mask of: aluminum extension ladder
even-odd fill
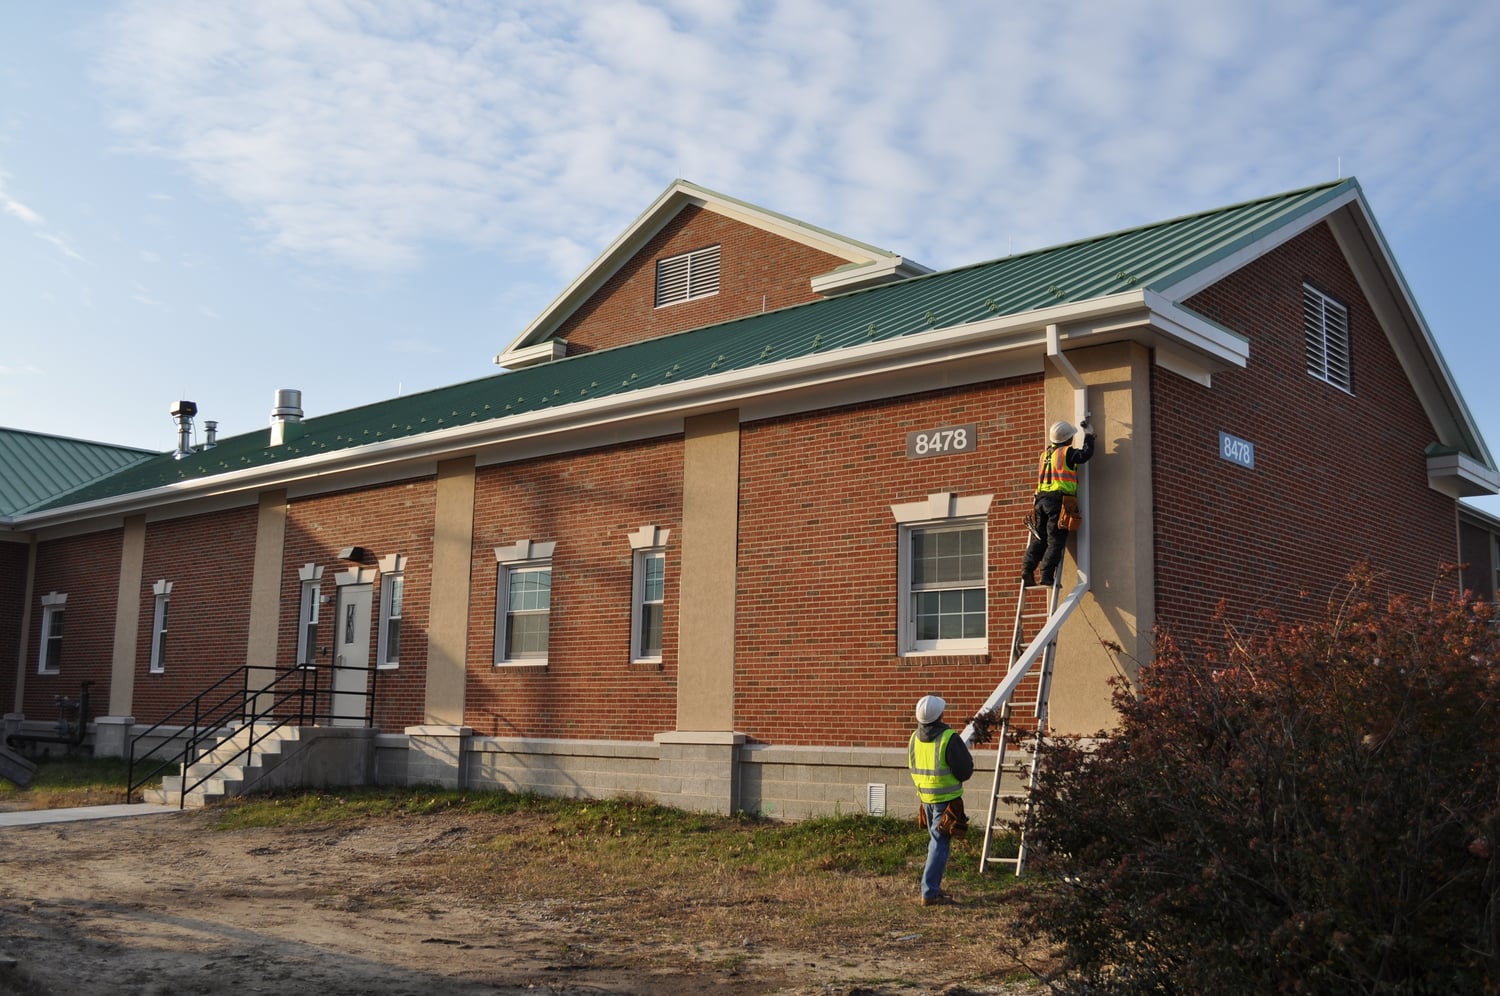
[[[998,754],[981,850],[981,874],[993,864],[1011,865],[1018,877],[1023,870],[1026,854],[1026,830],[1029,826],[1032,809],[1031,793],[1039,770],[1042,742],[1047,730],[1048,701],[1056,648],[1055,632],[1041,655],[1034,677],[1025,678],[1002,708],[998,733]],[[999,857],[992,855],[1010,730],[1017,709],[1030,712],[1036,722],[1035,742],[1025,781],[1026,794],[1021,837],[1016,856]],[[1051,587],[1021,585],[1018,595],[1007,674],[1017,665],[1032,638],[1039,633],[1059,606],[1061,568],[1061,564]]]

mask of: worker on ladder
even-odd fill
[[[1022,582],[1029,587],[1037,584],[1036,569],[1040,563],[1041,585],[1051,588],[1055,582],[1055,573],[1062,559],[1073,518],[1077,513],[1078,469],[1092,457],[1094,448],[1094,435],[1087,418],[1080,421],[1084,437],[1083,446],[1074,448],[1070,445],[1080,430],[1067,421],[1053,423],[1049,433],[1049,444],[1039,458],[1037,483],[1032,517],[1028,521],[1030,539],[1022,563]]]

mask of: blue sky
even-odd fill
[[[187,397],[228,436],[266,426],[276,388],[300,388],[309,416],[494,373],[492,357],[677,176],[944,269],[1351,175],[1359,177],[1393,252],[1491,449],[1500,456],[1499,354],[1490,299],[1500,192],[1500,3],[1159,0],[1072,3],[664,0],[660,2],[265,0],[247,3],[71,1],[0,6],[0,425],[167,450],[174,440],[168,408]],[[1500,498],[1477,503],[1500,515]]]

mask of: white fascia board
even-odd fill
[[[1406,375],[1443,444],[1469,450],[1492,469],[1496,465],[1433,336],[1372,214],[1362,200],[1357,200],[1350,212],[1330,219],[1330,226]]]
[[[530,346],[519,348],[509,348],[494,357],[494,363],[509,369],[517,369],[559,359],[566,355],[567,341],[560,339],[548,339]]]
[[[872,378],[909,379],[927,369],[952,366],[1044,347],[1047,324],[1087,326],[1112,321],[1122,325],[1157,324],[1176,329],[1201,348],[1223,332],[1172,307],[1160,315],[1146,308],[1145,291],[1135,290],[1110,297],[1005,316],[788,360],[518,415],[271,464],[16,518],[15,527],[29,529],[258,489],[295,486],[305,493],[334,486],[333,476],[341,482],[358,472],[391,481],[445,459],[471,454],[487,463],[504,461],[512,446],[545,453],[539,442],[579,433],[638,437],[631,425],[644,423],[657,432],[666,431],[688,416],[752,404],[774,404],[775,397]],[[1090,344],[1088,335],[1064,334],[1068,349]],[[1218,351],[1233,356],[1228,342]],[[1009,361],[997,369],[1012,369]]]
[[[1249,340],[1177,304],[1165,296],[1152,291],[1145,291],[1144,300],[1152,316],[1152,325],[1170,337],[1176,347],[1185,348],[1228,366],[1243,368],[1247,365],[1250,351]]]
[[[1500,473],[1463,453],[1441,453],[1427,457],[1427,467],[1429,487],[1453,498],[1478,497],[1500,493]]]
[[[812,277],[810,283],[811,289],[820,295],[829,296],[851,290],[921,275],[931,272],[928,268],[909,262],[898,255],[866,263],[853,265]]]
[[[1359,200],[1358,190],[1352,189],[1319,208],[1276,226],[1263,237],[1216,261],[1211,265],[1195,272],[1178,282],[1158,289],[1163,296],[1174,301],[1183,301],[1313,227],[1345,205]]]

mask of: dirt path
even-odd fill
[[[0,829],[0,953],[16,961],[0,971],[0,993],[284,994],[651,993],[815,993],[1025,992],[1024,986],[955,987],[932,968],[942,960],[941,926],[893,935],[830,938],[825,951],[788,950],[750,936],[685,936],[656,922],[631,922],[631,896],[601,896],[599,903],[488,895],[476,898],[447,882],[453,866],[500,818],[466,813],[315,829],[209,830],[207,814],[190,813]],[[775,908],[757,914],[774,920]]]

